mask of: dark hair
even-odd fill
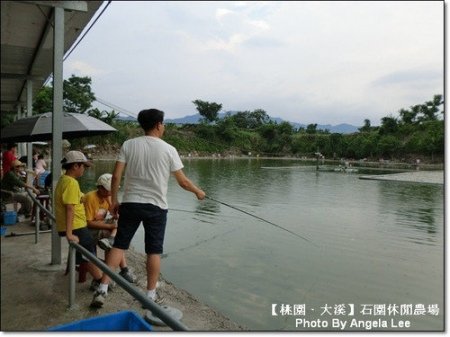
[[[17,143],[8,143],[7,146],[8,151],[9,150],[15,147],[17,147]]]
[[[62,167],[64,170],[68,170],[72,168],[75,164],[78,164],[75,162],[71,163],[67,163],[67,158],[64,157],[61,161]]]
[[[147,109],[139,112],[138,117],[138,121],[141,127],[145,132],[152,129],[156,126],[157,123],[162,123],[164,119],[164,112],[156,109]]]
[[[75,164],[80,164],[78,163],[71,163],[65,164],[67,163],[62,163],[62,168],[66,170],[70,170],[74,165],[75,167]]]

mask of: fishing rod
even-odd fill
[[[308,239],[292,231],[274,223],[265,219],[250,213],[246,211],[226,203],[213,198],[208,196],[204,196],[208,199],[233,209],[241,212],[248,215],[265,222],[269,224],[285,231],[302,239],[316,246],[315,244]]]

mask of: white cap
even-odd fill
[[[86,165],[87,166],[91,166],[92,164],[86,157],[82,152],[78,151],[70,151],[66,153],[62,161],[60,162],[63,164],[78,163],[82,163]]]
[[[101,186],[105,188],[107,191],[111,191],[111,183],[112,175],[108,173],[105,173],[98,178],[97,182],[97,186]]]

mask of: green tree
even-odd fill
[[[435,95],[432,100],[425,103],[421,105],[421,111],[422,115],[420,119],[421,122],[428,121],[434,121],[438,119],[439,105],[443,104],[442,95]]]
[[[40,114],[53,111],[53,88],[50,86],[43,86],[37,94],[34,100],[33,105],[33,113],[36,114]]]
[[[415,123],[416,121],[417,112],[414,111],[414,110],[410,110],[402,109],[398,111],[401,119],[401,122],[406,125]]]
[[[210,102],[199,100],[198,99],[191,102],[195,105],[196,105],[196,108],[199,113],[203,118],[203,121],[207,123],[211,123],[218,120],[218,113],[222,108],[222,104],[219,104],[214,102]]]
[[[397,132],[398,128],[398,123],[396,118],[392,116],[386,116],[388,117],[383,117],[381,120],[381,125],[379,131],[380,134],[383,135],[392,134]]]
[[[234,120],[231,116],[227,116],[217,122],[217,131],[221,138],[227,142],[231,142],[235,140],[237,136],[238,132],[238,128],[235,124]]]
[[[72,75],[69,79],[63,81],[63,109],[65,112],[86,113],[91,109],[93,100],[95,102],[95,96],[91,89],[91,77],[79,77]],[[53,111],[53,86],[43,86],[36,96],[33,103],[33,110],[34,114],[40,114]]]
[[[236,127],[240,128],[241,129],[251,129],[250,113],[251,112],[247,111],[242,112],[240,111],[234,114],[235,115],[230,116],[231,121],[232,120]]]
[[[343,138],[344,138],[342,134],[338,133],[333,133],[328,136],[329,143],[329,153],[327,153],[327,155],[331,155],[334,159],[343,155],[344,146],[343,145],[344,141]]]
[[[105,110],[101,111],[97,108],[95,108],[88,111],[88,115],[92,117],[96,118],[103,121],[104,122],[111,125],[116,118],[119,114],[120,113],[117,113],[113,110],[109,112]]]
[[[238,128],[247,129],[256,129],[266,123],[271,119],[263,109],[257,109],[251,112],[249,111],[239,112],[229,117],[231,117]]]
[[[2,112],[0,115],[1,119],[1,128],[5,127],[14,122],[15,117],[17,113],[12,111],[7,112],[3,111]]]
[[[369,119],[365,119],[364,121],[364,125],[360,128],[359,129],[360,132],[367,132],[371,131],[371,123]]]
[[[381,137],[378,143],[378,154],[382,156],[387,156],[391,158],[392,158],[395,153],[397,153],[400,149],[401,144],[400,140],[396,137],[392,135],[387,135],[382,137]]]
[[[97,108],[93,108],[95,109],[91,109],[88,113],[88,115],[97,119],[102,119],[102,117],[104,113],[104,111],[101,111]]]
[[[264,109],[257,109],[252,112],[251,113],[251,117],[253,121],[254,124],[252,128],[256,128],[260,126],[269,122],[270,118]]]
[[[80,113],[86,113],[92,106],[92,102],[95,101],[95,96],[91,89],[91,77],[79,77],[72,75],[68,80],[64,80],[63,87],[63,93],[64,107],[65,111],[69,112]]]
[[[426,122],[425,129],[423,133],[421,138],[422,138],[420,142],[423,146],[422,151],[428,155],[430,155],[433,161],[436,154],[444,154],[445,132],[444,121],[433,120]]]
[[[308,124],[306,128],[306,133],[309,134],[316,134],[317,132],[317,124]]]

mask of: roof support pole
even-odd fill
[[[19,155],[17,159],[18,159],[26,153],[26,148],[25,143],[18,143],[17,150]],[[19,103],[17,106],[17,113],[16,120],[18,120],[22,118],[23,111],[22,106],[23,105]]]
[[[27,117],[31,117],[32,116],[32,112],[33,88],[33,84],[31,80],[27,80]],[[32,160],[33,162],[32,143],[30,142],[28,143],[27,144],[27,166],[29,170],[33,170],[33,165]]]
[[[53,101],[52,130],[53,134],[52,139],[52,186],[53,190],[52,197],[52,204],[55,205],[54,198],[54,193],[57,182],[60,176],[61,169],[62,149],[63,115],[63,67],[64,45],[64,9],[60,7],[54,7],[54,23],[53,66]],[[57,233],[56,224],[52,228],[52,254],[51,265],[61,264],[61,239]]]

